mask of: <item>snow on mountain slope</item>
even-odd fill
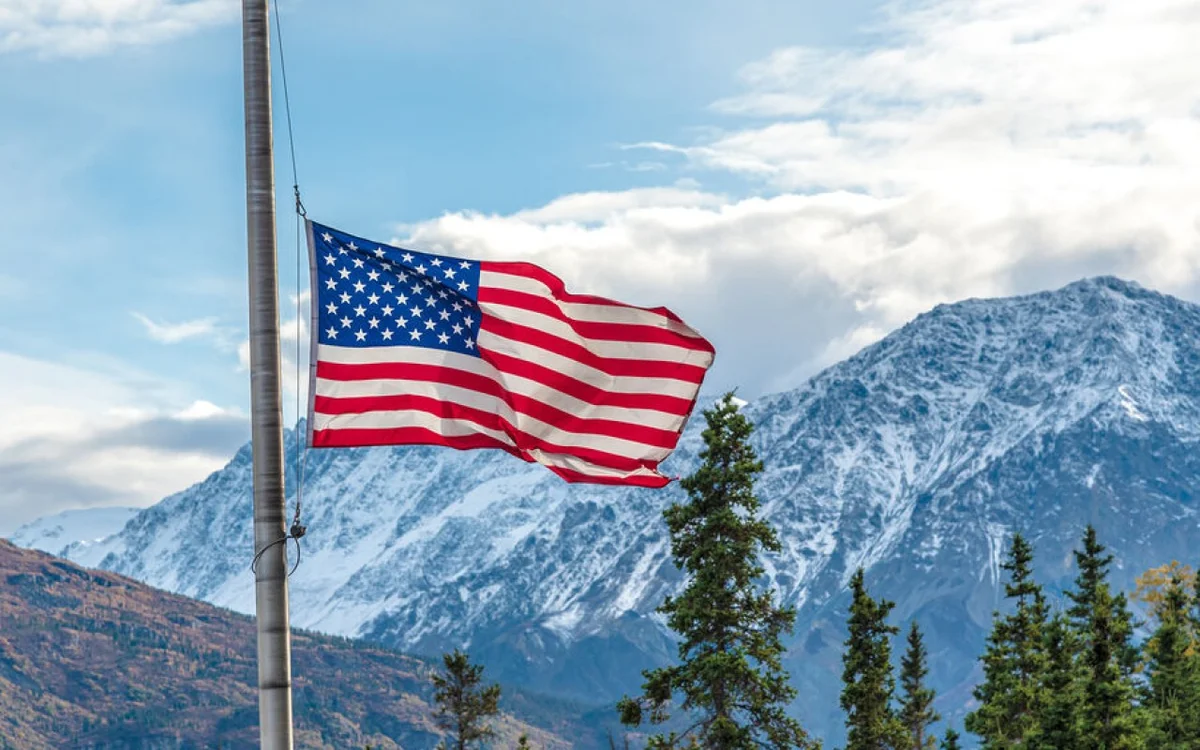
[[[72,557],[82,557],[86,548],[116,533],[142,509],[123,507],[106,507],[64,511],[56,515],[40,518],[17,529],[9,539],[17,546],[36,549],[64,557],[64,550],[69,546],[76,545]],[[99,557],[93,562],[98,563]]]
[[[934,682],[944,691],[942,713],[953,716],[966,703],[975,659],[997,598],[998,561],[1014,529],[1030,535],[1052,588],[1071,578],[1069,550],[1089,521],[1118,555],[1120,585],[1149,565],[1186,557],[1200,539],[1194,498],[1200,475],[1200,307],[1104,277],[1033,296],[942,305],[794,391],[765,397],[746,405],[766,470],[758,486],[765,514],[779,531],[784,550],[767,561],[768,581],[800,614],[787,663],[803,694],[795,710],[811,728],[836,742],[841,727],[836,701],[848,577],[861,565],[873,590],[896,601],[896,622],[915,616],[929,632]],[[467,644],[501,678],[601,703],[638,687],[641,669],[671,657],[674,648],[652,610],[680,580],[670,564],[660,510],[681,496],[677,486],[660,491],[566,485],[549,473],[501,454],[409,448],[309,452],[306,466],[304,559],[292,582],[292,619],[297,626],[368,637],[422,653]],[[136,516],[120,533],[102,542],[103,567],[242,611],[252,610],[249,450],[244,448],[224,470]],[[665,471],[684,474],[695,464],[701,419],[694,419]]]

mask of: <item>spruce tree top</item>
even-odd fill
[[[1108,569],[1113,559],[1113,555],[1105,555],[1106,547],[1099,543],[1094,526],[1088,525],[1083,538],[1083,551],[1073,551],[1079,571],[1075,582],[1076,590],[1066,592],[1073,604],[1067,613],[1079,624],[1087,621],[1098,593],[1098,589],[1106,578]]]
[[[797,696],[780,661],[784,652],[780,637],[792,628],[796,611],[776,604],[771,590],[755,584],[764,571],[758,556],[763,552],[781,549],[773,527],[756,516],[760,503],[754,493],[754,478],[764,469],[749,443],[752,426],[729,393],[704,413],[702,464],[680,484],[688,494],[688,502],[673,504],[663,513],[669,531],[674,564],[685,573],[689,582],[677,596],[667,597],[658,611],[666,615],[669,627],[680,636],[678,665],[647,671],[641,699],[625,698],[617,705],[623,724],[637,727],[646,719],[657,725],[668,719],[668,707],[690,715],[693,723],[683,731],[651,736],[646,747],[656,750],[692,745],[710,750],[756,750],[760,748],[806,748],[812,745],[803,729],[784,710]]]
[[[940,716],[933,707],[935,691],[928,687],[925,680],[928,675],[928,652],[915,619],[911,624],[907,639],[908,648],[902,658],[900,680],[902,689],[898,717],[911,737],[915,750],[927,750],[936,746],[936,740],[931,730],[931,725],[939,720]]]
[[[700,454],[701,465],[693,474],[681,480],[680,484],[694,503],[718,501],[723,504],[740,505],[752,512],[760,506],[753,489],[755,479],[763,470],[763,463],[757,459],[749,440],[754,426],[741,412],[731,392],[703,413],[707,425],[702,434],[704,446]]]
[[[898,628],[887,623],[887,618],[894,606],[893,602],[882,599],[874,600],[866,589],[864,571],[860,567],[851,578],[850,586],[853,597],[847,622],[848,634],[843,655],[843,687],[840,704],[846,714],[847,750],[871,750],[901,746],[907,732],[891,706],[895,684],[891,661],[890,637],[898,633]]]
[[[753,580],[765,573],[757,558],[761,551],[779,552],[780,544],[773,527],[756,517],[760,502],[754,492],[754,481],[763,468],[749,443],[753,425],[739,410],[730,393],[705,412],[706,427],[702,434],[706,446],[700,453],[702,464],[693,474],[680,481],[691,502],[673,505],[663,513],[673,541],[671,545],[675,564],[694,578],[689,593],[694,601],[699,600],[714,614],[723,612],[729,621],[721,624],[728,628],[736,627],[736,613],[757,596],[752,587]],[[668,600],[659,611],[672,616],[671,627],[687,636],[694,626],[694,613],[680,607],[682,600]]]

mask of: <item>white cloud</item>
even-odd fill
[[[1191,61],[1192,40],[1200,37],[1200,7],[1190,0],[936,0],[893,4],[877,32],[884,45],[863,51],[783,49],[743,70],[744,92],[714,104],[721,113],[746,116],[746,127],[718,132],[692,144],[649,142],[632,147],[682,157],[694,168],[733,172],[772,192],[770,197],[736,199],[681,189],[568,196],[539,209],[501,217],[458,212],[406,229],[411,243],[478,257],[529,259],[556,271],[574,288],[644,304],[669,304],[718,344],[716,379],[757,389],[784,387],[940,302],[1053,287],[1087,275],[1111,272],[1168,292],[1188,293],[1200,279],[1200,96],[1200,75]]]
[[[184,402],[170,385],[147,388],[144,381],[119,370],[66,365],[0,351],[0,470],[0,535],[29,520],[70,507],[110,505],[147,505],[202,478],[222,466],[248,433],[243,415],[203,402]]]
[[[617,167],[625,171],[632,172],[657,172],[666,170],[668,166],[666,163],[658,161],[649,161],[645,160],[641,161],[633,162],[623,160],[619,162],[604,162],[589,164],[587,168],[596,169],[605,169]]]
[[[239,3],[232,0],[0,0],[0,52],[31,51],[46,57],[84,57],[107,52],[117,47],[147,45],[168,41],[211,26],[228,22],[236,18]]]
[[[205,400],[197,400],[181,411],[173,415],[176,420],[187,421],[210,419],[216,417],[241,416],[237,410],[223,408]]]

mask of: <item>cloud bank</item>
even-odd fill
[[[1200,283],[1200,119],[1200,74],[1191,62],[1189,41],[1200,36],[1200,7],[1188,0],[1060,0],[940,0],[889,4],[875,33],[883,43],[862,51],[784,48],[742,70],[743,90],[712,105],[716,114],[744,124],[689,143],[646,142],[626,147],[674,160],[695,179],[743,178],[760,197],[731,199],[692,188],[572,195],[535,210],[504,216],[457,212],[402,230],[411,244],[481,257],[529,259],[559,272],[571,287],[645,304],[666,303],[714,339],[718,353],[713,385],[741,384],[753,392],[789,387],[938,303],[1054,287],[1084,276],[1110,272],[1171,293],[1193,296]]]
[[[147,395],[160,389],[126,373],[54,363],[0,351],[0,431],[0,536],[30,520],[69,508],[114,505],[148,505],[221,467],[248,437],[247,417],[204,401],[194,401],[181,408],[171,408],[178,394]]]

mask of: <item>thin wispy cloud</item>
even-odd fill
[[[212,26],[230,22],[236,18],[239,4],[234,0],[0,0],[0,52],[32,52],[44,57],[85,57],[105,53],[124,46],[142,46],[166,42]]]
[[[157,322],[138,312],[132,312],[132,314],[143,326],[150,338],[163,344],[174,344],[189,340],[200,339],[209,340],[219,343],[224,343],[229,335],[228,330],[220,326],[215,318],[205,318],[173,323]]]
[[[665,162],[645,160],[633,162],[623,160],[618,162],[600,162],[587,165],[589,169],[611,169],[616,168],[624,171],[637,173],[642,172],[660,172],[668,169],[668,165]]]

